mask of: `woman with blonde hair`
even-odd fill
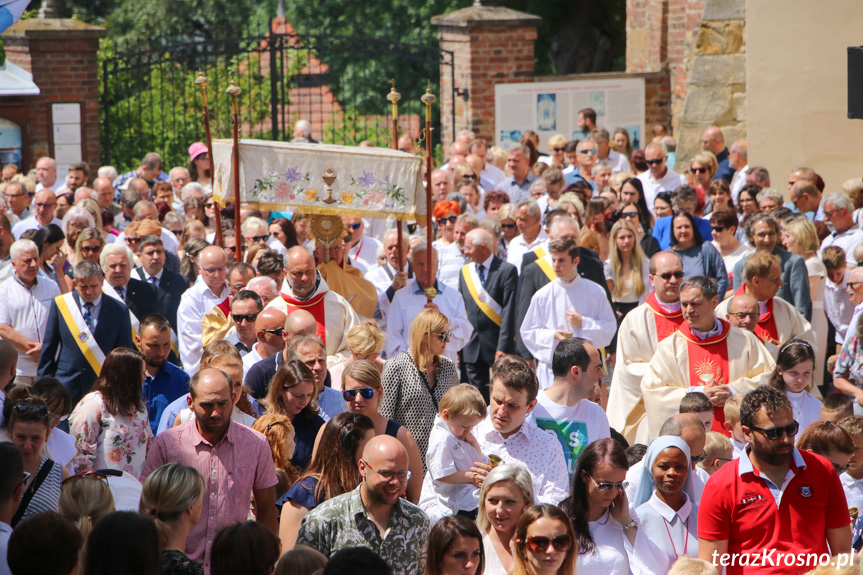
[[[184,243],[181,250],[182,252],[180,274],[187,278],[189,285],[194,285],[198,275],[197,258],[201,251],[210,244],[204,239],[200,239],[195,237],[186,239],[184,234]]]
[[[604,268],[605,275],[612,298],[618,321],[622,320],[630,311],[645,301],[650,290],[649,273],[649,263],[639,243],[636,229],[632,223],[625,219],[621,219],[613,225],[610,233],[609,258],[605,263]]]
[[[101,215],[101,210],[98,203],[94,200],[89,198],[84,198],[75,203],[75,207],[80,207],[85,209],[93,218],[96,225],[92,226],[101,230],[103,227],[103,223]]]
[[[574,545],[574,532],[569,517],[558,507],[548,504],[541,504],[530,507],[519,519],[511,546],[513,550],[514,564],[512,575],[575,575],[575,560],[578,548]]]
[[[458,383],[458,372],[453,361],[443,355],[451,335],[448,318],[435,309],[426,309],[416,316],[410,328],[407,350],[388,360],[382,375],[384,395],[380,410],[383,416],[394,420],[407,428],[416,440],[420,453],[426,453],[430,434],[437,414],[437,404],[446,391]],[[423,459],[423,474],[426,467]]]
[[[349,330],[346,340],[351,356],[329,369],[333,386],[337,388],[340,384],[343,373],[348,364],[358,360],[367,360],[372,362],[381,374],[383,371],[386,361],[379,357],[386,340],[386,334],[380,328],[377,322],[373,320],[368,320],[355,325]]]
[[[202,509],[202,499],[206,485],[204,478],[197,469],[174,462],[163,466],[152,472],[146,479],[141,496],[141,512],[153,518],[159,534],[162,551],[160,575],[203,575],[203,566],[187,557],[184,553],[189,532],[199,522]]]
[[[626,156],[631,166],[632,164],[632,158],[634,150],[629,133],[625,128],[620,127],[614,130],[611,145],[612,149]]]
[[[300,471],[291,464],[290,460],[293,455],[295,444],[295,432],[290,419],[287,415],[272,413],[265,413],[252,424],[252,429],[261,433],[266,437],[270,446],[276,470],[284,472],[287,482],[287,486],[283,491],[285,491],[299,479]]]
[[[696,190],[698,197],[698,204],[696,208],[697,215],[701,215],[706,203],[708,189],[712,180],[718,169],[718,163],[715,155],[709,151],[703,150],[695,155],[690,162],[689,178],[691,186]]]
[[[477,526],[483,534],[482,538],[485,557],[485,574],[490,575],[506,575],[511,572],[514,562],[511,543],[518,522],[525,510],[534,504],[534,496],[531,476],[523,466],[512,464],[501,464],[491,470],[486,477],[480,490],[477,521]]]
[[[291,463],[301,471],[307,468],[311,460],[315,438],[318,432],[325,422],[319,414],[315,378],[310,368],[298,360],[289,360],[281,366],[271,380],[268,395],[262,402],[269,412],[285,415],[290,418],[295,432],[296,443]]]
[[[806,266],[808,275],[812,305],[812,331],[816,338],[815,345],[817,351],[815,362],[814,385],[821,387],[823,380],[823,372],[828,344],[827,340],[828,322],[824,306],[827,272],[827,268],[818,256],[820,245],[815,225],[805,216],[799,216],[786,223],[781,234],[782,242],[787,250],[802,257]]]
[[[89,260],[98,263],[101,252],[105,245],[105,241],[103,233],[99,229],[93,228],[85,228],[78,236],[75,246],[74,254],[70,254],[70,260],[73,266],[81,261]]]
[[[501,236],[498,246],[498,257],[503,260],[506,261],[508,247],[511,241],[519,235],[516,223],[515,204],[507,203],[501,206],[497,212],[497,216],[500,222],[501,228]]]
[[[94,525],[103,517],[115,511],[114,499],[105,477],[97,474],[91,475],[74,475],[63,482],[58,508],[59,513],[74,523],[86,542],[88,536]]]

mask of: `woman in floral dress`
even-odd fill
[[[82,398],[70,416],[70,433],[75,439],[78,452],[70,465],[74,473],[81,473],[95,469],[115,469],[139,476],[153,437],[149,422],[147,409],[141,397],[144,374],[144,359],[139,352],[124,348],[116,348],[108,355],[102,367],[100,376],[95,383],[91,392]]]

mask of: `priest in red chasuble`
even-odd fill
[[[745,393],[760,385],[767,384],[775,363],[765,347],[753,333],[730,326],[728,322],[715,316],[715,310],[718,300],[716,279],[693,275],[681,283],[680,300],[684,321],[679,330],[659,343],[656,353],[649,365],[641,384],[648,421],[648,439],[656,438],[664,421],[678,412],[681,399],[689,391],[703,391],[714,406],[713,430],[728,435],[723,426],[724,419],[723,406],[728,398],[737,393]]]

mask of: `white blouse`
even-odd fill
[[[484,533],[482,539],[484,550],[484,575],[508,575],[507,571],[504,567],[497,553],[493,543],[490,538],[488,533]]]
[[[663,562],[660,550],[652,544],[643,527],[639,526],[633,546],[625,535],[622,525],[612,518],[608,511],[599,520],[589,523],[589,529],[595,543],[595,550],[589,554],[578,554],[575,571],[580,575],[653,575],[667,572],[668,566]]]
[[[801,433],[813,423],[821,419],[820,410],[821,406],[821,402],[807,391],[795,393],[787,391],[785,393],[791,403],[794,420],[798,422]]]
[[[692,557],[698,557],[697,517],[698,513],[697,506],[691,501],[686,493],[683,494],[685,499],[683,506],[676,512],[665,503],[659,499],[654,491],[650,499],[635,510],[640,522],[640,529],[643,533],[659,551],[658,560],[665,561],[665,568],[660,572],[665,573],[678,557],[685,555]]]

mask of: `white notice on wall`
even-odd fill
[[[582,139],[587,136],[580,132],[577,125],[578,111],[589,107],[596,111],[598,127],[607,129],[611,136],[616,128],[622,127],[628,129],[634,148],[644,147],[645,97],[645,84],[642,78],[610,78],[606,80],[599,79],[507,84],[495,85],[495,96],[496,144],[505,148],[508,144],[519,141],[524,131],[533,130],[539,135],[541,151],[547,152],[547,139],[554,134],[562,134],[567,140]]]
[[[57,163],[58,174],[65,174],[71,164],[82,161],[81,116],[81,105],[77,103],[65,103],[61,104],[52,104],[52,129],[54,150],[53,151],[54,157]]]

